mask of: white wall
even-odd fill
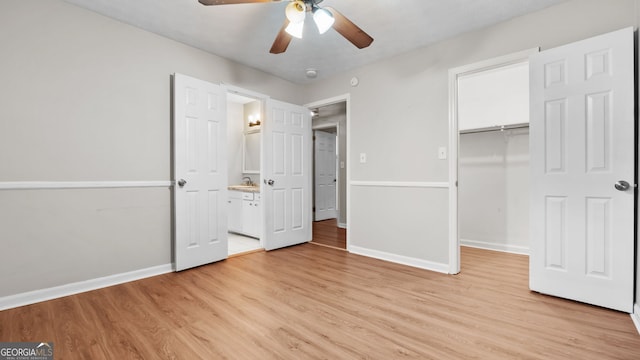
[[[459,235],[462,244],[498,250],[522,253],[528,253],[529,209],[529,145],[527,129],[464,134],[460,135],[459,170]]]
[[[437,158],[437,148],[448,144],[448,69],[536,47],[547,49],[636,24],[636,0],[574,0],[474,32],[464,34],[448,40],[323,80],[308,86],[306,103],[350,93],[350,147],[351,181],[358,181],[350,189],[349,243],[360,248],[383,252],[390,256],[403,255],[437,264],[448,264],[448,222],[446,216],[438,222],[430,222],[430,214],[446,214],[448,210],[448,189],[432,188],[427,186],[448,181],[448,162]],[[368,162],[361,165],[357,159],[362,152],[367,153]],[[351,87],[349,80],[356,75],[360,80],[359,87]],[[388,185],[408,183],[415,186],[411,188]],[[403,199],[386,203],[384,199]]]
[[[227,124],[228,178],[228,185],[239,184],[242,182],[243,148],[243,139],[244,123],[243,119],[244,115],[244,107],[241,103],[227,102]]]
[[[171,181],[171,106],[170,75],[177,72],[212,82],[231,84],[289,102],[301,103],[302,88],[281,79],[104,17],[58,0],[2,0],[0,4],[0,127],[0,185],[7,182]],[[0,297],[167,264],[172,261],[171,240],[171,193],[168,187],[54,190],[0,190]]]
[[[244,131],[259,131],[262,126],[249,127],[248,120],[250,115],[256,116],[258,113],[262,117],[262,101],[253,101],[248,103],[244,104],[243,117]],[[251,174],[243,173],[241,177],[249,177],[253,183],[260,184],[260,174]]]
[[[463,76],[458,78],[458,127],[460,131],[464,130],[494,127],[504,125],[529,123],[529,68],[528,61],[520,63],[514,64]]]

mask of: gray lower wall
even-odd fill
[[[0,297],[35,290],[172,263],[170,238],[171,230],[170,188],[145,188],[140,189],[85,189],[0,191],[0,237],[2,244],[0,255],[0,272],[1,276]]]
[[[448,196],[448,190],[440,188],[401,187],[373,186],[351,186],[351,202],[362,205],[367,204],[369,211],[362,211],[362,206],[358,207],[358,211],[351,210],[349,224],[349,245],[384,253],[425,261],[439,265],[448,264],[448,230],[446,226],[448,219],[448,209],[446,200]],[[442,208],[431,206],[430,202],[444,204]]]

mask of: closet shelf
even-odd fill
[[[459,133],[462,134],[478,133],[496,131],[501,131],[515,129],[527,128],[529,127],[529,123],[521,123],[517,124],[513,124],[496,126],[487,127],[483,128],[470,129],[460,130]]]

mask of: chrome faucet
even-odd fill
[[[250,177],[246,177],[246,176],[242,178],[243,182],[244,183],[249,186],[252,186],[253,184],[253,183]]]

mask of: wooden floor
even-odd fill
[[[527,257],[468,248],[462,250],[462,273],[454,277],[385,262],[325,247],[305,244],[275,251],[254,253],[179,273],[173,273],[33,305],[0,312],[0,341],[53,341],[57,359],[473,359],[640,359],[640,338],[627,314],[537,294],[527,290]]]
[[[346,229],[340,228],[338,226],[337,219],[330,219],[328,220],[313,222],[313,236],[312,243],[314,244],[327,246],[342,249],[346,249]]]

